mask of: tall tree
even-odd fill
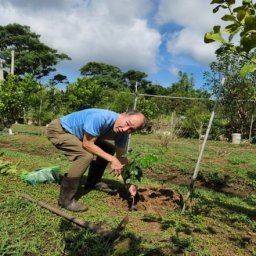
[[[223,74],[226,78],[224,86],[221,92],[221,103],[220,107],[223,112],[218,111],[219,115],[227,119],[227,133],[232,134],[230,133],[239,132],[245,135],[249,134],[251,118],[252,114],[254,114],[256,95],[255,80],[256,82],[256,73],[250,73],[244,78],[240,76],[239,71],[244,64],[247,60],[238,55],[236,52],[231,51],[227,51],[217,56],[217,61],[210,64],[211,72],[205,72],[206,83],[212,90],[214,95],[217,93],[218,87],[219,74]]]
[[[170,89],[171,94],[175,96],[189,96],[192,91],[193,91],[194,87],[194,79],[193,75],[190,76],[190,78],[186,72],[178,71],[179,81],[173,84]]]
[[[194,79],[193,75],[189,76],[186,72],[179,71],[178,76],[179,74],[179,80],[175,83],[171,84],[173,85],[167,89],[167,93],[171,96],[178,97],[196,97],[194,87]],[[187,111],[186,110],[190,105],[191,103],[192,102],[184,99],[167,99],[169,100],[165,102],[167,103],[168,101],[168,108],[170,112],[170,113],[174,111],[179,115],[183,115]]]
[[[147,74],[141,71],[133,70],[129,70],[123,74],[123,77],[124,83],[128,85],[132,91],[134,91],[136,82],[139,84],[138,90],[142,91],[141,90],[141,89],[144,90],[151,84],[151,82],[146,80]]]
[[[121,86],[122,71],[119,68],[112,65],[103,63],[95,62],[89,62],[80,69],[81,74],[94,80],[97,80],[97,83],[103,88],[113,88],[115,89]]]
[[[29,26],[25,26],[18,24],[14,23],[6,26],[0,26],[0,57],[6,61],[6,65],[10,67],[11,59],[11,50],[15,50],[15,75],[21,75],[32,74],[36,78],[40,78],[46,76],[51,72],[56,70],[54,66],[62,60],[66,59],[70,60],[69,56],[63,53],[58,53],[56,49],[51,48],[40,41],[40,35],[37,34],[31,31]]]

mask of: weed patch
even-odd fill
[[[159,159],[155,161],[148,160],[139,184],[140,199],[135,206],[138,211],[129,211],[129,201],[120,194],[109,194],[105,192],[92,190],[82,196],[80,200],[89,206],[89,211],[82,213],[71,213],[75,217],[102,225],[108,229],[114,228],[127,214],[129,218],[128,224],[118,240],[110,243],[98,235],[76,226],[34,204],[24,200],[17,194],[21,192],[29,194],[36,199],[57,207],[57,199],[60,185],[55,183],[32,186],[22,181],[20,177],[22,170],[33,171],[42,167],[59,165],[63,174],[70,164],[61,154],[59,154],[44,136],[26,133],[16,133],[12,136],[0,135],[1,161],[9,163],[16,168],[17,172],[10,173],[2,171],[0,175],[0,255],[7,255],[110,255],[175,255],[179,254],[188,255],[256,255],[255,175],[256,169],[254,147],[249,145],[237,147],[226,142],[209,142],[202,163],[192,201],[190,207],[183,216],[180,211],[181,196],[186,194],[192,173],[199,153],[197,140],[173,140],[169,143],[167,148],[160,145],[157,137],[152,134],[145,136],[137,134],[132,136],[131,145],[134,152],[140,152],[141,156],[154,155]],[[123,185],[122,181],[112,177],[108,171],[104,175],[104,181],[115,186],[119,192]],[[216,184],[221,184],[221,189],[217,188]]]

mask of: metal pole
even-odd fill
[[[137,86],[138,88],[138,83],[136,80],[135,86],[134,101],[133,111],[134,110],[136,110],[138,97],[138,93]],[[129,134],[127,146],[127,152],[128,152],[130,148],[131,134]]]
[[[215,115],[215,111],[217,107],[219,100],[221,92],[221,90],[224,84],[225,80],[224,78],[223,78],[220,84],[219,89],[215,103],[213,107],[211,115],[204,140],[201,148],[200,152],[195,168],[193,175],[191,179],[190,187],[187,195],[184,201],[183,207],[182,210],[182,214],[185,212],[186,206],[187,201],[190,199],[194,189],[194,184],[196,180],[199,170],[199,166],[202,159],[203,154],[205,149],[206,143],[208,139],[209,134],[212,124]]]
[[[254,119],[254,113],[252,113],[250,126],[249,137],[249,141],[251,141],[252,135],[252,131]]]
[[[12,50],[11,53],[11,75],[14,75],[14,50]]]
[[[138,82],[136,80],[135,88],[134,103],[133,110],[136,110],[138,97],[138,89],[137,91],[138,86]]]
[[[3,70],[3,61],[4,60],[0,59],[0,80],[3,80],[4,79]]]

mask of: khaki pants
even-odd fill
[[[82,142],[76,136],[69,133],[63,129],[58,118],[49,124],[47,128],[47,136],[54,146],[63,152],[64,154],[72,163],[68,172],[68,177],[81,177],[84,173],[92,161],[94,157],[91,153],[85,150],[82,146]],[[101,148],[106,152],[113,155],[115,152],[115,147],[110,143],[106,141],[102,140],[97,140],[95,144]],[[108,163],[107,161],[97,156],[96,161],[98,165],[106,167]]]

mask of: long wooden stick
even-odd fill
[[[128,216],[125,216],[124,218],[119,224],[116,228],[110,231],[105,230],[102,226],[95,224],[89,223],[91,222],[81,220],[70,215],[64,212],[57,208],[53,207],[46,203],[42,201],[39,201],[26,194],[22,193],[23,194],[18,194],[22,197],[31,202],[35,203],[44,208],[64,218],[69,221],[74,223],[79,226],[85,228],[90,231],[98,234],[109,240],[115,241],[120,235],[120,233],[125,227],[128,222]]]

